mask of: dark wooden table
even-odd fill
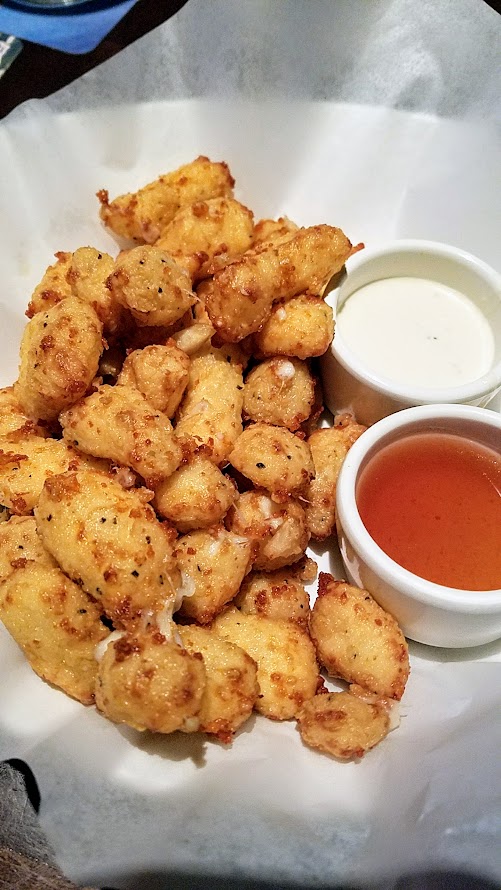
[[[186,0],[139,0],[136,4],[106,37],[98,47],[91,52],[80,55],[72,55],[24,41],[22,52],[0,80],[0,119],[18,105],[29,98],[44,98],[82,75],[169,18],[185,4]]]

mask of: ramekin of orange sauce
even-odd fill
[[[441,405],[410,408],[381,420],[364,433],[349,452],[338,480],[337,495],[338,532],[342,557],[350,581],[369,590],[380,603],[397,618],[408,638],[432,645],[449,647],[478,645],[501,638],[501,415],[492,411],[463,405]]]

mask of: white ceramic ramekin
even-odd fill
[[[486,643],[501,638],[501,589],[485,591],[452,589],[420,578],[396,563],[375,543],[363,524],[356,504],[356,485],[360,472],[380,449],[411,433],[441,431],[463,436],[501,453],[501,416],[493,411],[462,405],[416,406],[391,415],[373,425],[354,444],[345,458],[337,484],[337,519],[340,550],[349,581],[369,591],[380,604],[397,619],[405,635],[416,641],[439,647],[469,647]]]
[[[369,425],[394,412],[414,405],[456,403],[486,406],[501,387],[501,276],[481,260],[457,248],[430,241],[403,240],[373,249],[365,249],[353,256],[346,264],[346,275],[339,286],[326,296],[326,302],[333,306],[335,316],[348,298],[358,289],[376,280],[397,277],[414,277],[431,279],[455,289],[466,295],[481,309],[493,331],[495,344],[494,360],[488,372],[473,381],[459,386],[443,388],[411,386],[392,381],[380,376],[360,359],[347,344],[337,328],[331,347],[321,360],[325,402],[333,414],[351,410],[360,423]]]

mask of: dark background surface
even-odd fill
[[[30,98],[43,98],[76,79],[168,19],[184,5],[187,0],[139,0],[136,4],[106,37],[94,51],[80,55],[72,55],[24,41],[22,51],[0,80],[0,118],[4,117],[15,107]]]

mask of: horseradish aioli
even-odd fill
[[[410,277],[394,277],[371,282],[352,293],[340,308],[336,319],[337,331],[346,344],[365,366],[378,376],[387,378],[399,384],[439,388],[462,385],[473,381],[489,371],[494,358],[494,336],[487,319],[478,307],[466,296],[453,288],[429,279]]]

